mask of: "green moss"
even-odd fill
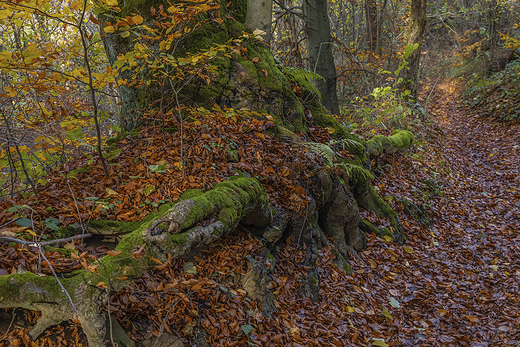
[[[107,234],[126,234],[135,230],[141,227],[143,223],[146,223],[156,219],[160,216],[164,215],[171,207],[171,204],[164,204],[159,206],[158,210],[150,213],[140,221],[123,222],[119,221],[107,220],[92,220],[88,222],[88,227],[94,229],[106,231]]]
[[[171,242],[176,245],[181,245],[185,243],[189,238],[189,237],[188,233],[181,233],[177,234],[174,234],[170,236]]]
[[[383,238],[386,236],[390,237],[393,241],[394,237],[394,235],[390,230],[389,228],[385,227],[381,230],[380,229],[379,235],[382,239]]]
[[[412,133],[406,130],[395,130],[392,136],[377,135],[370,139],[367,143],[367,148],[371,158],[384,153],[393,153],[405,149],[409,148],[413,145],[414,136]]]
[[[229,149],[227,152],[227,161],[229,162],[238,163],[240,160],[238,150],[233,150]]]
[[[379,236],[379,229],[376,227],[370,222],[362,218],[359,224],[359,228],[366,233],[369,233],[367,234],[373,233]]]
[[[333,261],[336,267],[345,272],[346,274],[350,275],[354,272],[351,266],[339,252],[335,248],[331,248],[331,252],[335,257],[334,261]]]
[[[203,192],[199,189],[189,189],[187,190],[186,190],[180,195],[179,200],[180,201],[194,198],[203,194]]]
[[[57,252],[66,256],[69,257],[71,256],[71,253],[78,253],[78,251],[69,249],[56,247],[52,246],[44,246],[45,251],[48,252]]]
[[[114,137],[109,138],[104,142],[109,146],[116,144],[123,139],[124,139],[128,136],[132,137],[133,138],[137,138],[140,134],[139,130],[137,129],[132,129],[131,131],[127,132],[123,132]]]
[[[171,128],[164,128],[164,132],[167,133],[171,134],[175,133],[179,131],[178,126],[175,126]]]

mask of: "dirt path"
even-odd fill
[[[419,161],[405,156],[392,159],[393,164],[402,166],[382,181],[383,191],[388,194],[409,196],[419,184],[421,175],[438,184],[437,198],[431,205],[436,225],[429,230],[412,226],[408,244],[409,254],[404,253],[406,260],[404,264],[387,256],[389,252],[399,252],[392,246],[384,247],[378,242],[362,257],[368,262],[372,258],[390,261],[390,265],[383,266],[384,271],[373,276],[389,283],[389,277],[394,279],[389,291],[402,305],[398,314],[393,310],[394,325],[401,327],[398,339],[404,346],[520,346],[520,126],[503,125],[467,116],[465,111],[456,108],[457,89],[448,83],[439,86],[433,104],[432,113],[445,135],[444,140],[437,141]],[[374,268],[381,269],[379,262]]]
[[[448,139],[445,148],[445,153],[449,159],[453,177],[446,190],[446,198],[452,200],[445,212],[440,210],[436,217],[439,234],[444,236],[439,242],[439,253],[431,255],[438,262],[444,263],[455,277],[446,276],[446,282],[453,282],[444,296],[444,302],[458,310],[459,327],[454,326],[454,336],[457,332],[466,336],[473,346],[520,346],[520,290],[519,285],[520,277],[520,127],[496,123],[467,116],[463,109],[459,112],[447,98],[455,96],[457,91],[444,84],[442,91],[447,100],[443,106],[444,116],[440,124]]]

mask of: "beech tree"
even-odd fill
[[[339,114],[339,108],[337,96],[336,79],[337,78],[332,46],[333,48],[328,13],[327,0],[303,0],[303,14],[307,36],[308,62],[308,66],[309,70],[318,74],[324,78],[324,81],[320,80],[316,81],[317,88],[320,91],[322,104],[331,112],[335,114]]]
[[[412,97],[417,98],[418,93],[419,73],[421,53],[421,49],[423,44],[423,38],[426,25],[426,8],[427,4],[426,0],[412,0],[411,3],[410,13],[408,26],[406,34],[406,43],[412,46],[417,45],[417,47],[411,54],[408,60],[409,64],[407,67],[405,74],[405,88],[410,90]]]

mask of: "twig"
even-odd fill
[[[64,287],[57,276],[51,264],[45,256],[41,248],[41,244],[38,244],[38,250],[42,257],[48,264],[50,269],[61,288],[63,293],[65,293],[65,294],[69,300],[77,316],[79,314],[69,294]]]
[[[0,228],[2,228],[10,224],[11,223],[16,221],[22,217],[18,217],[2,225],[0,225]]]
[[[27,246],[34,246],[38,247],[38,243],[41,246],[45,246],[47,245],[59,243],[73,241],[71,240],[86,238],[92,236],[90,235],[92,234],[88,233],[86,234],[76,235],[71,237],[60,239],[53,240],[42,242],[27,241],[9,237],[0,237],[0,242],[13,242],[21,244]]]
[[[85,234],[85,228],[83,224],[79,209],[75,196],[67,178],[62,174],[62,175],[66,181],[67,184],[73,198],[78,215],[78,217],[82,231],[83,234]]]
[[[161,324],[158,335],[155,341],[154,346],[155,347],[157,347],[157,343],[159,342],[159,338],[161,335],[164,329],[164,327],[171,311],[179,302],[189,295],[194,293],[202,289],[207,289],[212,287],[202,287],[198,289],[193,291],[190,291],[182,297],[180,298],[170,307],[161,323]]]
[[[5,333],[0,339],[1,342],[5,337],[7,337],[7,336],[12,325],[16,316],[16,313],[14,309],[13,310],[13,316],[8,328]]]

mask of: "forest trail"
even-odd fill
[[[500,123],[468,116],[464,109],[457,108],[458,90],[457,85],[446,82],[438,86],[429,112],[445,134],[430,148],[427,160],[410,162],[406,155],[391,160],[398,172],[383,178],[383,191],[401,196],[407,186],[412,189],[418,185],[417,178],[421,172],[430,172],[430,182],[439,197],[431,206],[435,223],[430,231],[418,228],[409,233],[407,243],[409,254],[404,265],[397,260],[383,267],[384,272],[372,272],[373,276],[388,283],[392,279],[400,283],[385,289],[400,302],[404,321],[397,323],[393,313],[394,323],[401,324],[404,334],[399,340],[406,346],[520,346],[520,126]],[[371,263],[373,270],[382,269],[376,258],[392,262],[394,247],[383,248],[379,242],[360,256],[368,263],[375,255],[377,264]]]

